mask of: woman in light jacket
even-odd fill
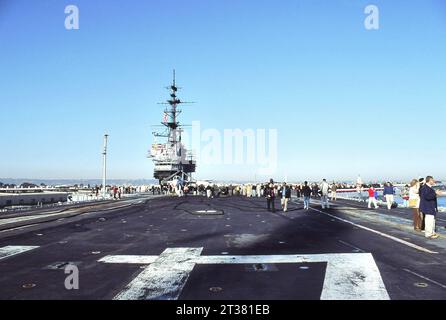
[[[420,185],[419,181],[417,179],[413,179],[410,184],[409,195],[409,207],[412,208],[413,216],[413,220],[414,230],[417,231],[421,231],[422,223],[422,217],[420,211],[419,212],[420,200],[419,191]]]

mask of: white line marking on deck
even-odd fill
[[[1,220],[0,222],[0,226],[1,226],[14,223],[26,221],[31,221],[39,219],[62,215],[61,214],[57,214],[51,215],[52,214],[48,214],[46,215],[38,215],[21,217],[13,218],[6,218]]]
[[[97,261],[104,263],[108,263],[127,264],[150,264],[156,261],[158,257],[159,256],[148,256],[128,255],[119,255],[115,256],[107,256]]]
[[[313,208],[310,207],[311,210],[315,211],[333,218],[344,222],[355,226],[362,229],[372,232],[381,236],[392,240],[410,247],[423,252],[435,254],[438,254],[438,252],[432,251],[426,248],[417,245],[412,243],[398,238],[379,231],[360,225],[348,220],[346,220],[330,214],[317,209]]]
[[[116,296],[113,300],[177,300],[189,276],[195,265],[196,264],[190,260],[200,255],[203,248],[174,248],[167,249],[152,263],[147,267]]]
[[[28,228],[35,226],[38,226],[38,224],[29,224],[31,225],[27,225],[19,227],[9,229],[1,230],[0,233],[4,233],[13,231],[20,230]]]
[[[390,299],[373,256],[369,253],[321,254],[299,255],[267,255],[235,256],[200,256],[202,248],[175,248],[166,250],[159,256],[107,256],[99,260],[99,262],[112,263],[150,264],[113,299],[122,300],[147,299],[164,299],[173,300],[178,299],[190,273],[196,264],[260,264],[295,263],[327,263],[322,293],[320,299],[325,300],[386,300]]]
[[[2,260],[31,250],[38,248],[38,246],[6,246],[1,248],[0,249],[0,260]]]
[[[444,289],[446,289],[446,285],[444,285],[436,281],[424,276],[414,272],[408,269],[402,269],[405,271],[421,278],[428,281],[441,287]]]

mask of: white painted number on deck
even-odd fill
[[[139,299],[149,300],[153,299],[164,300],[177,300],[191,272],[196,264],[256,264],[261,263],[265,264],[292,263],[327,263],[326,271],[321,298],[323,300],[386,300],[390,299],[373,256],[369,253],[323,254],[301,255],[274,255],[252,256],[201,256],[202,248],[168,248],[159,256],[135,256],[131,255],[119,256],[106,256],[98,261],[105,263],[121,263],[149,265],[113,299],[120,300],[132,300]]]

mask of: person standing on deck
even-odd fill
[[[314,198],[318,198],[320,196],[319,193],[319,187],[316,182],[315,184],[314,182],[313,187],[313,196]]]
[[[251,197],[252,195],[252,186],[251,184],[247,184],[246,187],[246,195],[247,197]]]
[[[335,182],[334,181],[331,187],[331,200],[333,201],[337,201],[337,186]]]
[[[441,192],[432,188],[435,184],[435,180],[432,176],[428,176],[425,181],[425,185],[420,191],[420,211],[425,214],[425,238],[435,239],[440,236],[435,232],[435,221],[438,211],[437,196],[445,195]]]
[[[268,211],[273,211],[271,212],[275,213],[275,192],[273,183],[270,183],[266,188],[265,193],[265,197],[267,200],[267,207]]]
[[[362,201],[362,186],[358,184],[356,187],[356,189],[357,197],[358,201]]]
[[[356,188],[358,200],[359,201],[361,202],[362,200],[363,183],[362,179],[360,175],[359,174],[356,183]]]
[[[413,222],[414,230],[417,231],[421,231],[422,221],[422,216],[419,209],[420,205],[420,198],[419,194],[420,188],[420,183],[417,179],[413,179],[410,184],[409,193],[409,208],[411,208],[413,213]]]
[[[206,188],[206,194],[207,198],[211,198],[212,194],[212,190],[210,185],[209,184]]]
[[[310,201],[312,192],[311,188],[308,186],[308,182],[306,180],[302,189],[302,193],[304,200],[304,208],[305,210],[309,210]]]
[[[420,211],[421,223],[421,231],[424,231],[425,229],[425,214]],[[424,178],[420,178],[419,181],[419,195],[421,190],[424,187],[425,183],[425,182]]]
[[[284,212],[287,212],[288,207],[288,203],[291,197],[291,188],[285,183],[284,182],[281,192],[281,205]]]
[[[329,209],[329,197],[328,199],[329,191],[329,185],[326,180],[327,179],[323,179],[323,181],[320,186],[321,194],[321,201],[322,209],[326,209],[325,208]]]
[[[297,185],[295,186],[296,194],[297,198],[300,198],[301,196],[301,185]]]
[[[394,197],[395,191],[393,185],[389,182],[387,182],[384,187],[384,191],[383,194],[386,200],[388,210],[391,210],[392,206],[394,202]]]
[[[376,209],[380,208],[379,207],[377,203],[376,196],[376,190],[373,185],[370,185],[369,190],[368,188],[369,197],[368,204],[368,208],[371,209],[372,202],[375,208]]]
[[[256,186],[253,184],[252,183],[250,188],[251,190],[251,197],[256,197]]]
[[[409,206],[409,197],[410,199],[409,192],[410,186],[408,185],[406,185],[403,190],[402,192],[403,206],[403,207],[408,208]]]

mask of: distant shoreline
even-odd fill
[[[38,185],[42,184],[49,185],[86,185],[98,185],[102,184],[102,179],[39,179],[17,178],[0,178],[0,183],[7,184],[12,184],[19,185],[23,183],[30,183]],[[122,185],[126,184],[135,185],[144,185],[158,183],[158,180],[152,179],[107,179],[107,184],[111,184]]]
[[[102,179],[43,179],[21,178],[0,178],[0,183],[9,184],[20,185],[24,183],[31,183],[37,185],[74,185],[93,186],[102,184]],[[107,179],[107,185],[148,185],[157,184],[160,182],[155,179]],[[243,180],[238,181],[230,179],[196,179],[199,181],[209,181],[213,183],[236,184],[264,183],[268,180],[263,181],[258,180],[257,182],[253,181]],[[355,181],[339,180],[335,180],[336,183],[340,183],[355,184]],[[395,180],[394,183],[409,183],[411,180]],[[291,180],[290,180],[288,182],[292,184],[304,182]],[[273,179],[278,182],[282,182],[281,180]],[[316,181],[308,180],[310,182],[314,182]],[[382,179],[381,183],[385,181]],[[438,179],[440,181],[446,181]]]

